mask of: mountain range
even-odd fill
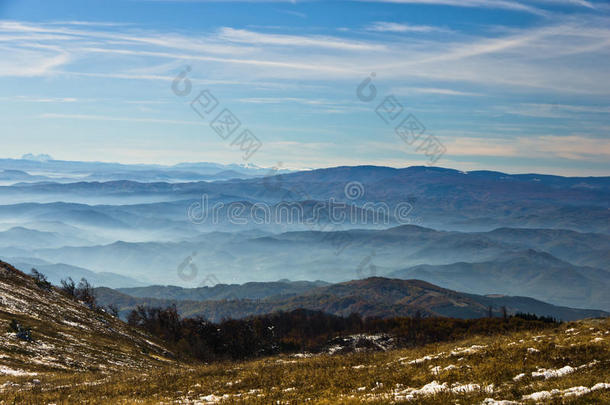
[[[28,156],[24,159],[0,159],[2,174],[25,182],[0,186],[0,256],[24,269],[37,267],[55,283],[65,276],[90,278],[99,287],[138,287],[155,284],[172,284],[189,287],[252,282],[270,282],[281,279],[334,283],[376,276],[423,280],[465,293],[531,296],[555,305],[610,310],[607,294],[610,266],[610,177],[569,177],[477,171],[465,172],[451,169],[418,166],[399,169],[374,166],[339,167],[295,172],[271,170],[253,166],[191,163],[169,166],[57,161],[49,157]],[[279,215],[262,220],[251,213],[261,214],[261,207]],[[303,220],[319,213],[312,222]],[[401,205],[407,212],[396,211]]]
[[[271,281],[283,278],[294,280],[319,280],[335,282],[378,275],[399,278],[419,278],[445,287],[476,294],[502,294],[532,296],[557,305],[610,309],[605,292],[608,288],[610,237],[603,234],[587,234],[562,230],[501,228],[490,232],[471,233],[438,231],[411,225],[382,230],[351,230],[330,232],[302,231],[271,234],[260,231],[236,233],[212,232],[177,242],[117,242],[105,245],[26,250],[14,248],[0,248],[2,257],[34,257],[49,263],[62,263],[87,269],[100,273],[109,271],[140,280],[140,284],[180,284],[190,286],[253,281]],[[32,263],[22,259],[14,259],[19,262]]]

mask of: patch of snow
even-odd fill
[[[466,354],[474,354],[487,347],[484,345],[472,345],[471,347],[465,348],[458,348],[450,353],[451,355],[456,356]]]
[[[592,367],[600,362],[598,360],[594,360],[589,363],[585,364],[582,365],[577,367],[577,369],[588,368]]]
[[[213,394],[208,395],[199,398],[202,402],[203,400],[205,404],[214,404],[220,402],[223,398],[224,397],[220,397]]]
[[[468,393],[480,390],[480,385],[470,383],[472,384],[466,384],[462,385],[458,384],[453,384],[451,390],[454,393]]]
[[[440,384],[436,381],[432,381],[431,383],[424,385],[421,389],[412,391],[412,394],[419,395],[433,395],[446,390],[447,388],[447,383]]]
[[[564,397],[577,396],[581,396],[589,393],[592,391],[588,388],[583,386],[575,386],[577,387],[573,387],[563,390],[562,392]]]
[[[23,371],[25,370],[16,369],[12,369],[8,367],[1,365],[0,366],[0,375],[22,376],[33,376],[38,375],[37,373],[29,372]]]
[[[521,398],[524,400],[531,400],[538,401],[551,398],[554,395],[560,393],[560,391],[556,389],[555,389],[551,391],[543,391],[535,392],[531,394],[525,395]]]
[[[581,396],[600,389],[610,389],[610,384],[606,383],[598,383],[590,388],[582,386],[578,386],[572,387],[562,390],[554,389],[550,391],[542,391],[523,396],[521,400],[533,400],[537,401],[551,398],[557,395],[561,395],[564,397],[576,397]]]
[[[518,402],[506,400],[496,400],[492,398],[487,398],[480,404],[483,405],[516,405],[519,403]]]
[[[546,379],[560,377],[573,373],[576,369],[570,366],[565,366],[559,369],[540,369],[535,372],[532,372],[532,377],[543,377]]]
[[[314,356],[313,354],[309,353],[295,353],[297,354],[293,354],[292,357],[299,358],[309,358]]]
[[[422,363],[426,361],[432,360],[434,358],[431,356],[424,356],[424,357],[412,360],[407,363],[410,364],[417,364]]]
[[[332,354],[331,355],[342,349],[343,349],[343,347],[339,345],[338,345],[328,348],[328,354]]]

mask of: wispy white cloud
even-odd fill
[[[483,96],[483,93],[469,92],[446,88],[422,87],[400,87],[392,90],[393,93],[400,94],[410,94],[414,93],[427,94],[431,94],[453,96]]]
[[[493,8],[517,11],[526,12],[539,15],[545,15],[548,13],[542,9],[515,1],[507,0],[366,0],[364,1],[391,3],[409,4],[430,5],[462,7],[475,8]]]
[[[143,123],[181,125],[205,125],[205,121],[196,121],[176,120],[149,118],[127,117],[121,117],[101,115],[75,114],[44,113],[37,118],[44,119],[57,119],[80,120],[107,121],[128,122]]]
[[[509,139],[490,136],[485,138],[476,138],[462,137],[458,138],[444,137],[443,142],[447,149],[447,156],[471,156],[537,158],[558,158],[575,160],[605,162],[610,158],[610,139],[596,138],[580,135],[559,136],[555,135],[538,135],[536,136],[521,136]]]
[[[325,99],[304,98],[294,97],[252,97],[248,98],[241,98],[236,100],[243,103],[262,104],[272,104],[293,103],[309,105],[315,105],[332,106],[343,105],[345,104],[338,101],[333,101]]]
[[[223,27],[218,34],[219,38],[232,42],[260,45],[309,47],[320,48],[326,48],[351,51],[380,51],[388,49],[385,45],[368,42],[363,42],[333,37],[315,36],[268,34],[246,30]]]
[[[572,119],[576,118],[581,119],[585,115],[590,116],[590,114],[600,114],[610,116],[610,107],[597,105],[570,105],[557,103],[553,104],[549,103],[521,103],[513,105],[494,106],[492,110],[507,114],[529,117],[543,118]]]
[[[361,1],[423,5],[446,6],[458,7],[478,8],[501,9],[529,13],[542,16],[552,16],[551,12],[543,7],[546,5],[576,6],[577,7],[591,9],[596,9],[601,6],[591,1],[583,0],[531,0],[527,1],[503,0],[358,0]],[[531,3],[537,3],[535,6]]]
[[[18,22],[0,21],[0,43],[7,44],[0,51],[0,75],[54,75],[58,70],[71,71],[65,67],[70,63],[103,55],[106,62],[110,58],[150,68],[145,72],[134,73],[135,66],[127,70],[114,68],[107,72],[93,72],[81,69],[79,73],[126,77],[133,74],[142,78],[168,80],[178,66],[190,62],[200,62],[201,70],[214,73],[218,80],[244,82],[266,79],[271,80],[300,79],[317,80],[358,79],[372,71],[378,72],[380,80],[427,79],[509,87],[511,92],[519,89],[590,94],[610,94],[605,66],[610,62],[610,27],[608,18],[574,16],[537,27],[501,33],[494,38],[470,35],[452,35],[450,39],[406,41],[401,38],[393,38],[382,43],[372,40],[322,36],[273,34],[227,27],[200,35],[186,35],[135,30],[122,27],[100,30]],[[431,86],[430,93],[442,94],[442,86]],[[581,64],[575,55],[586,57],[589,63]],[[1,41],[16,35],[22,36],[18,41]],[[61,37],[40,38],[44,35]],[[459,93],[443,92],[447,95]]]
[[[0,55],[9,53],[10,57],[0,57],[0,76],[19,77],[43,76],[53,74],[56,68],[66,65],[71,61],[71,57],[69,53],[57,48],[42,49],[42,46],[38,49],[18,48],[10,46],[8,47],[0,46]]]
[[[288,10],[282,9],[276,11],[286,14],[295,16],[303,19],[307,18],[307,14],[305,14],[305,13],[292,10]]]
[[[564,5],[571,5],[584,7],[592,9],[596,9],[597,5],[590,1],[584,0],[537,0],[538,2],[543,3],[553,4]]]
[[[381,21],[379,22],[375,22],[366,27],[366,30],[370,31],[381,32],[390,32],[401,33],[414,32],[418,33],[441,32],[451,32],[451,30],[445,28],[425,25],[413,25],[404,23],[386,22]]]
[[[90,21],[67,20],[69,21],[52,21],[47,24],[54,25],[68,25],[81,26],[102,27],[117,27],[131,25],[133,24],[125,23],[112,22]]]
[[[21,96],[17,96],[13,98],[5,98],[7,99],[27,102],[40,103],[69,103],[82,102],[83,100],[77,98],[71,97],[43,97]]]

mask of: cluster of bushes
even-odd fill
[[[516,317],[527,320],[531,320],[540,321],[546,323],[559,323],[559,321],[555,318],[548,316],[538,316],[534,314],[524,313],[516,313],[515,316]]]
[[[31,330],[30,328],[25,327],[19,323],[16,319],[12,319],[9,326],[11,332],[14,332],[19,339],[31,342],[33,341]]]
[[[93,309],[97,308],[96,301],[95,292],[93,286],[83,277],[77,285],[70,276],[66,279],[63,279],[60,281],[61,285],[60,289],[68,296],[85,303],[91,308]]]
[[[388,319],[372,318],[364,319],[357,314],[341,317],[317,311],[300,309],[289,312],[281,312],[238,320],[225,320],[215,324],[200,317],[181,319],[175,307],[161,308],[151,308],[139,306],[128,315],[128,324],[141,328],[164,340],[180,355],[205,361],[224,359],[242,359],[260,356],[307,351],[314,352],[322,350],[330,340],[336,337],[360,333],[371,334],[385,333],[392,336],[399,347],[408,347],[436,342],[456,340],[475,335],[503,333],[527,329],[541,329],[554,326],[556,322],[534,316],[508,316],[504,318],[459,319],[447,318],[392,318]]]
[[[61,283],[60,290],[68,296],[76,300],[84,302],[92,309],[99,309],[97,305],[94,287],[83,277],[77,284],[70,276],[66,279],[63,279],[59,282]],[[46,290],[51,290],[52,285],[48,280],[46,276],[34,268],[32,268],[29,275],[32,277],[39,288]],[[114,307],[110,307],[109,310],[113,315],[118,316],[118,310]]]

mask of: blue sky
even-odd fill
[[[2,157],[18,157],[26,153],[47,153],[58,159],[170,164],[187,161],[243,163],[243,153],[229,140],[221,139],[188,105],[202,89],[214,95],[222,108],[228,108],[263,144],[247,162],[259,165],[301,168],[372,164],[400,167],[430,163],[424,152],[404,143],[374,111],[383,98],[392,95],[401,103],[405,115],[412,114],[447,150],[435,165],[465,170],[490,169],[511,172],[540,172],[570,175],[610,175],[610,5],[604,1],[566,0],[456,0],[322,1],[71,1],[0,0],[0,112]],[[180,98],[170,90],[173,79],[189,65],[193,93]],[[356,97],[356,87],[374,71],[375,101],[364,102]]]

